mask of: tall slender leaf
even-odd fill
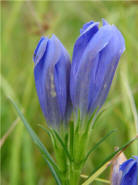
[[[11,102],[16,110],[20,118],[24,124],[24,125],[28,131],[32,138],[34,142],[37,146],[42,154],[42,155],[47,163],[56,181],[58,185],[61,185],[61,183],[58,172],[58,169],[55,162],[54,161],[45,147],[38,137],[30,126],[25,118],[19,109],[14,101],[10,98],[9,98]]]
[[[56,145],[55,137],[54,137],[52,132],[50,132],[50,130],[39,124],[37,125],[44,130],[48,135],[51,139],[53,146],[54,148],[58,147]]]
[[[96,150],[99,146],[101,144],[113,133],[117,130],[113,130],[111,131],[100,140],[94,145],[95,146],[91,148],[88,152],[84,160],[84,162],[88,159],[89,155]]]

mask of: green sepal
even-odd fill
[[[72,161],[71,156],[69,152],[68,149],[64,143],[60,136],[56,130],[53,130],[53,132],[55,135],[57,139],[63,148],[66,154],[66,155],[71,162],[71,159]]]
[[[70,135],[70,144],[69,142],[70,149],[69,147],[70,151],[71,157],[73,160],[73,154],[74,146],[73,148],[74,138],[74,123],[72,122],[69,123]]]

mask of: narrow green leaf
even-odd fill
[[[126,144],[123,145],[117,150],[107,157],[99,166],[100,167],[98,167],[91,173],[90,174],[91,176],[94,172],[98,171],[96,170],[98,169],[108,161],[112,159],[116,154],[122,150],[123,150],[134,141],[137,139],[136,137],[134,138],[126,143]]]
[[[103,183],[110,184],[110,181],[105,179],[99,178],[95,178],[95,181]],[[88,176],[84,174],[81,174],[80,177],[85,179],[89,177]]]
[[[49,168],[52,174],[56,181],[57,185],[62,185],[61,182],[60,177],[59,179],[58,175],[53,167],[50,163],[46,158],[44,154],[43,157]]]
[[[69,136],[68,138],[68,133],[69,132],[65,133],[65,143],[66,149],[68,146],[68,142]]]
[[[95,120],[97,116],[98,112],[97,113],[98,108],[96,108],[96,109],[92,114],[90,118],[89,118],[87,123],[86,126],[86,131],[84,132],[88,133],[88,132],[91,127],[92,129],[95,122]]]
[[[113,130],[111,131],[107,134],[100,140],[94,145],[95,146],[91,148],[88,152],[84,160],[85,163],[91,153],[93,153],[99,146],[101,144],[113,133],[117,130]]]
[[[71,121],[69,125],[70,127],[70,153],[72,157],[73,155],[73,147],[74,133],[74,123],[72,122]]]
[[[106,162],[102,167],[99,167],[101,168],[97,170],[92,176],[87,179],[89,180],[87,180],[81,185],[87,185],[91,184],[94,180],[96,180],[99,175],[110,165],[110,161]]]
[[[50,169],[55,178],[56,181],[58,185],[61,185],[61,183],[57,173],[58,169],[55,162],[54,161],[45,147],[38,137],[30,126],[25,118],[19,109],[14,101],[10,98],[9,98],[11,102],[16,110],[20,118],[24,124],[24,125],[28,131],[34,142],[37,146],[42,154]]]
[[[43,126],[39,124],[37,125],[41,128],[50,136],[50,131]]]
[[[80,109],[78,109],[78,114],[77,118],[76,125],[75,133],[77,133],[80,127],[81,122],[80,115]]]
[[[106,108],[103,109],[96,114],[93,121],[94,122],[93,124],[93,128],[94,130],[97,120],[99,120],[99,119],[103,113],[108,109]]]
[[[97,178],[96,177],[95,181],[107,184],[110,184],[110,181],[105,179]]]
[[[12,103],[14,106],[18,114],[22,121],[23,121],[24,125],[28,131],[32,138],[34,142],[39,148],[47,157],[48,160],[54,165],[55,165],[53,160],[45,147],[41,142],[38,137],[30,126],[25,118],[15,103],[11,98],[9,98]]]
[[[43,126],[39,124],[37,125],[44,130],[49,136],[51,139],[52,143],[55,148],[57,148],[55,140],[55,137],[54,137],[52,132],[51,131],[47,129]]]
[[[123,145],[117,150],[108,156],[98,167],[91,172],[88,178],[82,185],[88,185],[94,181],[95,179],[96,178],[105,170],[110,163],[111,162],[110,160],[116,155],[120,154],[120,151],[124,150],[133,142],[137,139],[138,139],[138,137],[136,137],[134,138],[125,144]]]
[[[133,95],[133,94],[130,87],[128,82],[127,77],[126,77],[122,75],[123,77],[125,89],[127,91],[125,91],[127,94],[130,102],[132,114],[133,114],[135,126],[136,128],[136,134],[138,134],[138,115],[135,102]]]
[[[67,148],[59,135],[56,130],[53,130],[54,133],[56,137],[60,143],[64,150],[66,154],[70,161],[71,161],[71,156]]]

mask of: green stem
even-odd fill
[[[74,164],[73,162],[70,166],[70,180],[69,185],[78,185],[79,184],[80,174],[81,171],[80,168],[79,168],[74,165]]]

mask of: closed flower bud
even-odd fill
[[[75,110],[81,109],[80,110],[81,117],[84,117],[89,114],[91,115],[96,109],[100,109],[104,102],[107,96],[118,64],[120,57],[125,50],[125,46],[124,39],[122,35],[118,29],[114,25],[110,25],[103,19],[103,26],[100,28],[98,27],[99,23],[92,21],[84,25],[80,31],[80,35],[75,44],[73,52],[72,64],[71,73],[70,90],[72,103]]]
[[[132,158],[126,161],[120,166],[120,170],[122,171],[122,177],[120,183],[120,185],[138,185],[138,156],[134,156],[134,158]]]
[[[48,123],[49,124],[53,125],[57,125],[62,122],[66,122],[68,115],[70,107],[69,89],[70,67],[70,61],[69,56],[66,50],[62,44],[57,38],[54,34],[50,39],[47,37],[42,37],[38,44],[34,53],[34,65],[35,63],[34,71],[35,83],[38,96],[42,110],[45,116]]]

